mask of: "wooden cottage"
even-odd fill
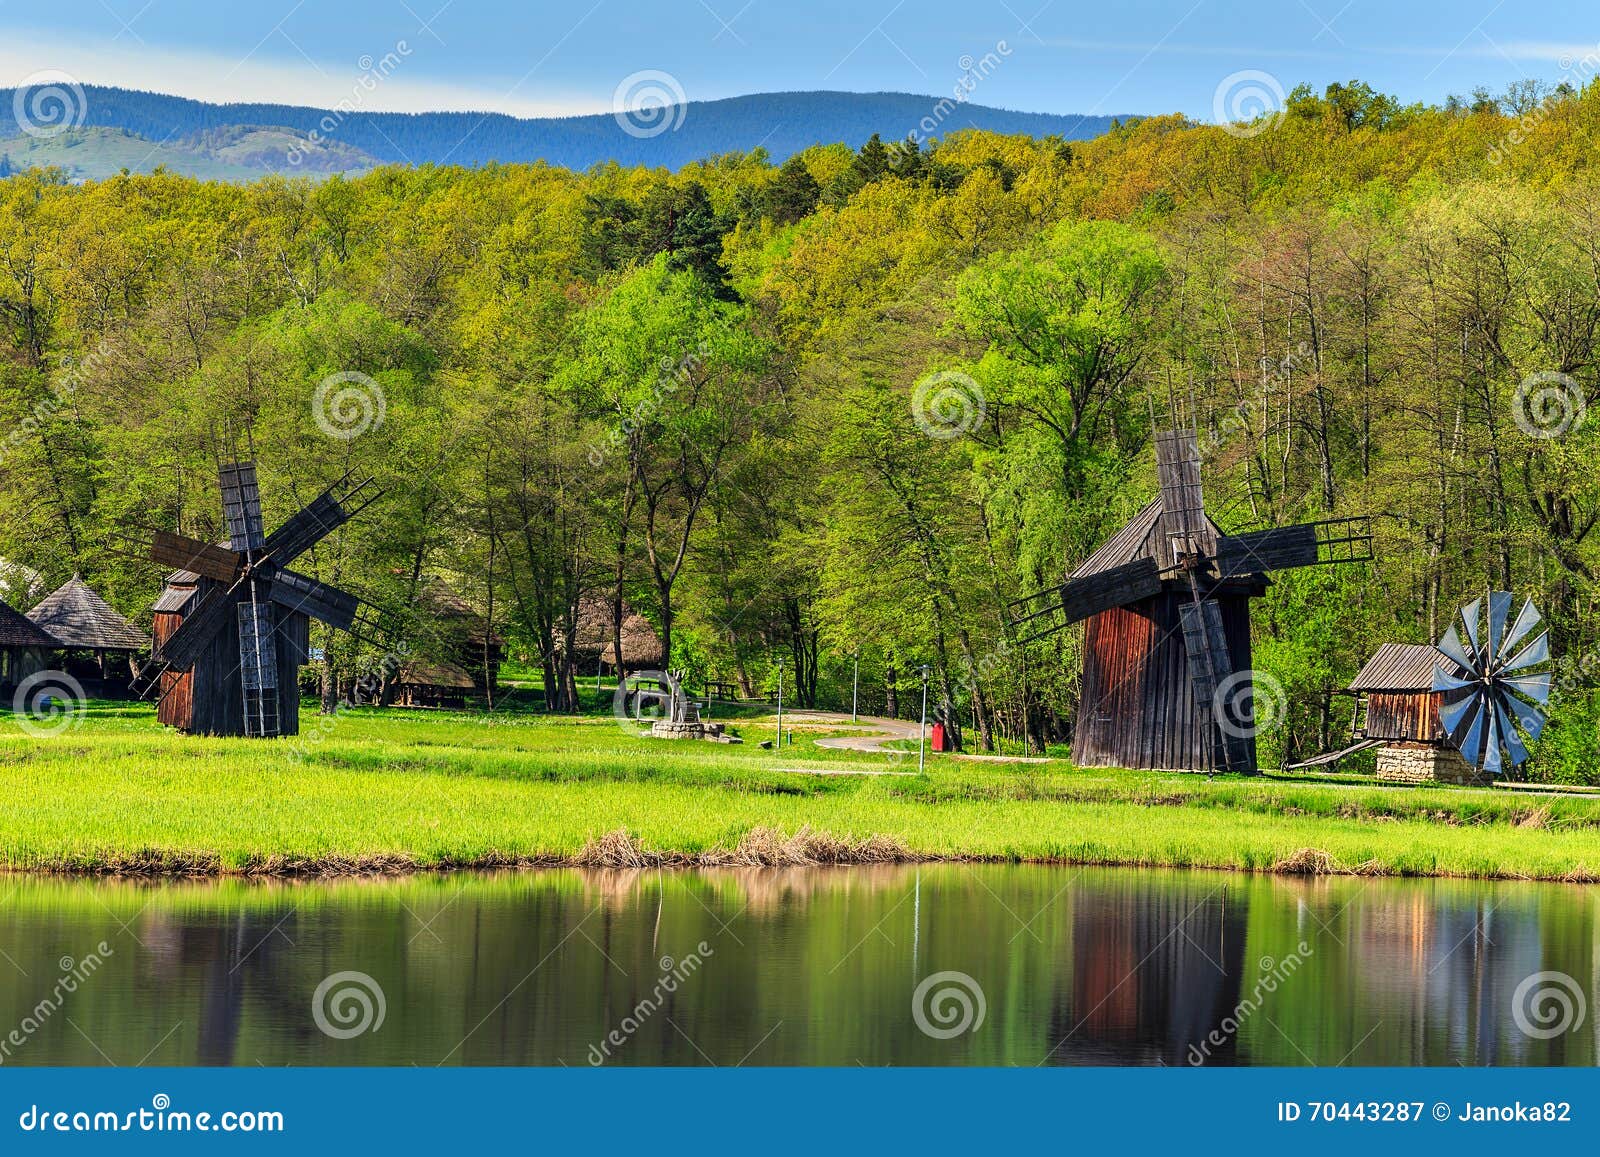
[[[397,674],[395,703],[410,706],[463,706],[469,697],[485,697],[497,683],[504,650],[504,638],[492,629],[488,620],[438,577],[424,584],[417,600],[421,613],[415,657]]]
[[[62,650],[62,643],[44,629],[6,603],[0,601],[0,691],[8,693],[15,691],[28,677],[47,668],[47,657],[50,652]]]
[[[1450,743],[1440,719],[1441,693],[1432,690],[1435,666],[1443,667],[1450,675],[1460,676],[1460,668],[1431,644],[1383,644],[1346,688],[1356,698],[1352,738],[1357,741],[1383,741],[1377,756],[1377,778],[1393,782],[1479,782],[1479,773]]]
[[[137,656],[150,650],[152,640],[106,602],[76,573],[68,582],[47,596],[27,613],[27,617],[54,637],[66,651],[62,668],[76,679],[97,681],[102,693],[126,691],[133,677]]]
[[[222,617],[190,668],[165,670],[159,677],[157,716],[161,723],[189,733],[213,735],[247,735],[239,620],[231,614]],[[274,633],[277,682],[271,693],[276,707],[278,734],[292,735],[298,732],[299,705],[298,672],[307,659],[309,644],[309,616],[285,609],[278,611]],[[158,652],[210,590],[222,588],[224,584],[182,569],[169,575],[164,590],[154,604],[153,641]],[[195,694],[197,677],[205,694]]]
[[[1094,614],[1086,619],[1081,697],[1073,744],[1073,761],[1081,766],[1171,769],[1210,769],[1224,767],[1210,702],[1202,703],[1194,692],[1181,608],[1194,600],[1187,582],[1162,581],[1158,592]],[[1161,498],[1152,501],[1073,572],[1068,581],[1097,577],[1141,559],[1165,566]],[[1266,592],[1266,578],[1254,574],[1208,584],[1209,598],[1218,605],[1229,671],[1246,672],[1252,669],[1249,600]],[[1255,737],[1239,727],[1233,741],[1244,748],[1244,766],[1255,767]],[[1212,537],[1220,536],[1220,530],[1205,516]]]

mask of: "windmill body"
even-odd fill
[[[176,567],[156,604],[150,685],[159,691],[158,719],[190,733],[270,737],[298,732],[298,670],[308,655],[310,618],[356,633],[361,604],[354,596],[291,569],[288,565],[361,510],[375,495],[359,498],[367,483],[352,484],[348,475],[323,492],[269,535],[264,533],[255,466],[249,462],[231,462],[219,468],[219,484],[230,543],[226,547],[159,531],[148,546],[152,560]]]
[[[1184,628],[1185,615],[1194,616],[1194,593],[1185,577],[1161,579],[1158,591],[1089,616],[1085,622],[1081,695],[1073,741],[1073,761],[1081,766],[1201,770],[1227,769],[1231,752],[1233,764],[1243,770],[1256,767],[1255,738],[1249,725],[1224,703],[1224,716],[1234,734],[1223,732],[1214,716],[1215,685],[1202,696],[1196,690]],[[1229,673],[1252,669],[1249,600],[1266,592],[1265,578],[1252,574],[1207,588],[1217,630],[1211,643],[1217,667]],[[1157,561],[1161,545],[1161,499],[1156,499],[1071,574],[1071,582],[1089,580],[1140,560]]]
[[[1184,770],[1254,772],[1257,768],[1255,737],[1260,724],[1251,655],[1249,600],[1266,592],[1270,572],[1305,566],[1370,559],[1371,537],[1364,519],[1341,519],[1231,535],[1223,534],[1204,512],[1197,438],[1187,430],[1164,430],[1155,435],[1160,494],[1068,577],[1065,583],[1012,604],[1016,626],[1045,621],[1028,642],[1084,621],[1083,676],[1073,742],[1073,760],[1081,765]]]

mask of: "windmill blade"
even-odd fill
[[[1542,622],[1542,616],[1529,598],[1525,603],[1501,647],[1502,655],[1512,653],[1524,638]]]
[[[1449,692],[1469,688],[1474,688],[1480,685],[1480,681],[1474,678],[1454,676],[1445,671],[1442,666],[1436,665],[1434,669],[1431,690],[1437,692]]]
[[[254,462],[235,462],[219,465],[218,475],[225,520],[228,526],[231,545],[235,551],[241,552],[261,549],[264,539],[260,499]]]
[[[1160,524],[1162,539],[1168,550],[1161,561],[1165,565],[1176,565],[1180,554],[1212,555],[1216,548],[1215,536],[1204,511],[1198,444],[1194,434],[1186,430],[1168,429],[1155,434],[1157,469],[1162,505]]]
[[[1529,752],[1519,736],[1511,714],[1507,709],[1508,696],[1496,696],[1495,709],[1499,736],[1506,748],[1512,766],[1519,766],[1528,760]]]
[[[1466,666],[1472,670],[1481,670],[1483,653],[1479,639],[1482,599],[1477,599],[1461,610],[1461,616],[1473,653],[1473,661]]]
[[[339,629],[347,630],[354,625],[361,604],[355,596],[289,569],[280,569],[274,573],[265,596],[271,601],[293,613],[303,613]]]
[[[1486,659],[1493,660],[1499,656],[1501,641],[1505,636],[1505,629],[1514,601],[1513,593],[1506,591],[1493,591],[1488,596],[1488,635],[1484,652]]]
[[[1514,657],[1505,663],[1502,669],[1507,672],[1516,672],[1549,660],[1551,658],[1548,632],[1543,632]]]
[[[1501,750],[1502,738],[1498,724],[1497,714],[1492,704],[1486,706],[1484,714],[1486,719],[1486,734],[1480,763],[1480,767],[1491,776],[1498,776],[1503,769],[1503,759]]]
[[[1216,557],[1218,571],[1223,578],[1315,565],[1320,561],[1316,524],[1300,524],[1234,535],[1224,535],[1217,538]]]
[[[1541,672],[1529,675],[1509,677],[1501,680],[1502,684],[1540,705],[1547,703],[1551,693],[1552,681],[1550,672]]]
[[[1460,710],[1457,714],[1458,722],[1453,726],[1446,724],[1452,742],[1468,762],[1481,765],[1486,714],[1483,692],[1478,692],[1459,705]],[[1445,722],[1445,709],[1441,707],[1441,722]]]
[[[1516,718],[1522,729],[1527,734],[1530,741],[1538,741],[1546,723],[1546,719],[1542,710],[1537,706],[1516,700],[1512,700],[1516,707]]]
[[[322,492],[306,506],[288,519],[267,537],[262,550],[280,566],[287,565],[349,519],[352,515],[333,495],[331,490]]]
[[[244,707],[245,735],[255,737],[274,736],[280,734],[278,678],[278,657],[275,633],[276,626],[272,603],[261,599],[257,584],[251,583],[250,597],[239,600],[237,607],[240,670]]]
[[[1463,727],[1463,723],[1473,710],[1481,691],[1481,685],[1474,685],[1443,694],[1439,710],[1441,725],[1447,734],[1453,735]]]
[[[1463,671],[1475,671],[1478,666],[1476,656],[1463,646],[1455,626],[1451,626],[1437,645],[1437,649],[1454,662]]]
[[[228,584],[236,582],[243,570],[244,560],[232,550],[166,531],[155,531],[149,546],[148,555],[154,561],[179,570],[185,570]]]
[[[157,650],[153,658],[181,671],[193,667],[201,651],[226,624],[238,595],[238,587],[228,588],[215,587],[208,591],[196,602],[191,602],[191,607],[176,630]]]

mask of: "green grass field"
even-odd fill
[[[0,723],[0,866],[23,870],[192,873],[326,871],[596,860],[626,832],[622,853],[691,863],[735,853],[761,862],[777,834],[822,833],[844,843],[840,858],[861,854],[1288,870],[1287,860],[1335,871],[1584,880],[1600,877],[1600,797],[1524,795],[1491,790],[1384,788],[1361,780],[1312,781],[1077,769],[1058,759],[1047,764],[991,763],[930,756],[926,775],[815,775],[805,771],[916,771],[916,759],[817,748],[822,727],[797,727],[795,744],[782,750],[634,738],[610,719],[357,710],[326,720],[308,711],[298,740],[254,741],[182,737],[156,725],[149,707],[96,704],[54,736],[34,738],[9,718]],[[749,740],[772,736],[772,719],[757,717],[735,722]]]

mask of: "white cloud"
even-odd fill
[[[402,41],[411,54],[403,56],[398,45],[390,48],[398,62],[371,92],[358,87],[365,61],[336,63],[270,59],[260,52],[242,61],[215,54],[142,45],[125,36],[121,42],[64,41],[40,36],[7,34],[0,42],[0,88],[13,87],[40,70],[60,70],[82,84],[95,84],[171,94],[211,102],[263,102],[326,108],[359,94],[359,107],[366,111],[492,111],[523,117],[563,116],[610,111],[610,92],[598,96],[548,90],[533,77],[520,85],[473,87],[432,80],[417,74],[416,66],[426,56],[427,44]]]

